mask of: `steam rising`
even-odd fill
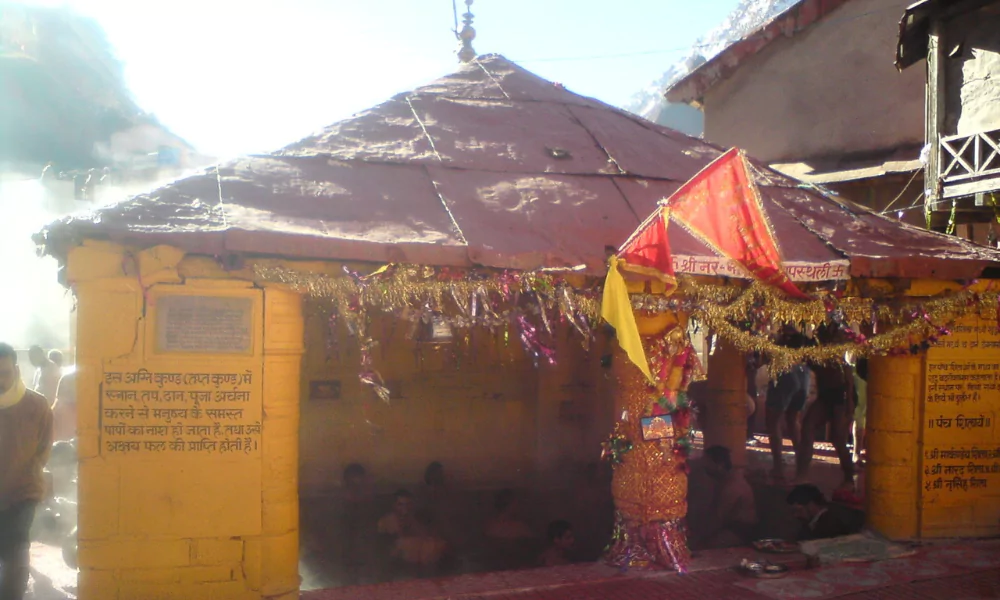
[[[70,320],[74,305],[73,293],[58,282],[58,262],[52,257],[39,257],[31,237],[46,225],[70,212],[96,208],[124,200],[137,194],[149,191],[195,171],[191,170],[184,173],[175,172],[158,182],[136,182],[130,185],[102,186],[97,189],[99,204],[81,203],[66,197],[72,195],[71,183],[62,195],[59,190],[47,189],[39,179],[0,173],[0,252],[2,284],[0,298],[0,340],[22,350],[36,343],[44,348],[70,349]]]
[[[31,236],[49,222],[59,217],[58,213],[46,207],[46,190],[37,179],[0,180],[0,259],[2,263],[3,292],[0,296],[0,339],[20,349],[36,344],[49,348],[67,349],[70,344],[70,314],[73,308],[71,293],[59,284],[57,278],[58,265],[53,258],[38,258]]]

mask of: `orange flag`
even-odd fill
[[[808,298],[789,278],[782,266],[781,255],[768,220],[763,210],[760,193],[749,172],[749,166],[743,151],[733,148],[715,160],[675,192],[666,202],[671,217],[703,242],[720,254],[742,265],[755,278],[781,289],[791,297]]]
[[[620,260],[619,266],[624,270],[658,279],[667,286],[666,294],[671,293],[676,286],[676,282],[667,230],[669,222],[669,209],[661,206],[649,217],[639,227],[621,247],[617,255]]]

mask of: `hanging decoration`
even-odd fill
[[[950,333],[950,324],[968,313],[986,314],[997,311],[997,293],[991,290],[975,291],[970,286],[960,291],[937,298],[878,301],[865,298],[837,298],[832,294],[803,306],[791,306],[766,287],[751,287],[725,307],[708,302],[690,313],[708,328],[742,352],[757,352],[771,359],[767,369],[774,377],[801,362],[822,363],[840,361],[848,351],[856,356],[895,355],[920,352]],[[827,327],[840,332],[843,341],[827,344],[816,343],[797,348],[783,346],[774,339],[784,327],[791,327],[811,338],[820,327]],[[871,334],[861,333],[863,328]]]
[[[674,312],[686,314],[744,352],[758,352],[770,358],[769,367],[772,376],[806,360],[818,363],[840,360],[848,351],[857,356],[890,355],[919,352],[949,333],[951,323],[969,313],[1000,314],[1000,297],[995,289],[974,289],[971,281],[964,289],[929,298],[886,297],[858,298],[858,291],[840,292],[813,287],[810,300],[794,300],[778,289],[760,282],[719,284],[679,275],[672,295],[641,293],[628,295],[628,304],[621,306],[620,291],[616,298],[622,313],[655,314]],[[602,311],[600,283],[576,275],[545,272],[523,272],[388,265],[368,275],[352,272],[339,276],[257,264],[253,268],[258,281],[284,283],[306,295],[323,300],[330,306],[329,330],[344,326],[352,335],[365,329],[369,309],[391,314],[414,325],[439,320],[462,337],[474,327],[485,328],[508,340],[513,336],[539,365],[558,360],[552,343],[556,325],[568,325],[584,345],[589,344]],[[784,347],[776,339],[782,328],[791,327],[811,338],[822,326],[833,327],[845,334],[839,343],[809,345],[799,348]],[[328,336],[328,354],[339,353],[333,333]]]
[[[548,333],[554,322],[567,322],[585,337],[590,337],[592,328],[599,316],[601,287],[594,282],[589,286],[581,285],[558,273],[503,271],[389,264],[366,276],[353,272],[347,277],[299,270],[286,267],[258,264],[253,267],[258,281],[286,284],[299,292],[314,298],[328,299],[341,308],[351,299],[356,299],[359,307],[396,315],[410,321],[430,322],[436,316],[453,329],[485,328],[497,331],[525,316],[536,322]]]
[[[620,260],[612,255],[609,262],[608,272],[604,288],[601,315],[615,330],[618,342],[628,358],[642,373],[650,381],[654,381],[644,350],[635,319],[635,315],[630,302],[626,283],[619,269]]]
[[[337,353],[337,325],[342,324],[350,336],[358,340],[361,360],[359,378],[381,401],[389,402],[390,393],[375,365],[373,353],[379,342],[370,335],[368,310],[376,310],[428,329],[449,329],[464,339],[472,327],[484,327],[503,336],[506,344],[513,334],[536,364],[556,364],[556,354],[553,345],[554,325],[566,323],[589,345],[599,308],[598,290],[578,289],[558,274],[505,271],[467,270],[397,265],[385,265],[367,275],[344,267],[342,276],[257,264],[253,269],[257,280],[285,284],[313,298],[324,300],[331,306],[327,326],[327,358]]]
[[[632,450],[632,443],[626,436],[620,422],[617,422],[613,432],[606,441],[601,443],[601,459],[608,461],[613,465],[621,464],[626,453]]]

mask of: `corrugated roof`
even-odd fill
[[[722,153],[721,149],[561,88],[497,56],[484,56],[445,77],[329,127],[271,154],[238,159],[112,206],[52,223],[36,237],[48,253],[62,257],[83,238],[97,238],[144,246],[166,242],[197,254],[241,253],[289,257],[521,269],[578,267],[595,274],[605,272],[606,248],[618,246],[661,201]],[[853,276],[975,278],[998,254],[954,238],[915,229],[829,197],[756,162],[753,169],[787,262],[817,264],[850,261]],[[678,227],[670,232],[675,256],[716,258],[713,251]]]

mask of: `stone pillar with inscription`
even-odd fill
[[[260,290],[250,282],[225,278],[182,281],[178,271],[185,256],[176,249],[160,247],[133,254],[116,245],[89,242],[71,251],[66,272],[78,299],[79,558],[81,600],[114,598],[247,599],[297,597],[297,447],[299,359],[302,351],[301,312],[297,296],[278,290]]]
[[[1000,438],[996,424],[1000,403],[1000,342],[994,313],[966,317],[951,327],[952,334],[939,339],[925,354],[871,358],[869,366],[868,399],[868,464],[866,478],[869,526],[892,539],[975,537],[1000,535]]]
[[[980,315],[970,315],[952,326],[952,334],[942,338],[927,351],[924,364],[923,407],[918,424],[920,443],[918,450],[919,474],[920,538],[987,537],[1000,535],[1000,429],[996,426],[1000,410],[1000,344],[995,311],[991,308]]]

